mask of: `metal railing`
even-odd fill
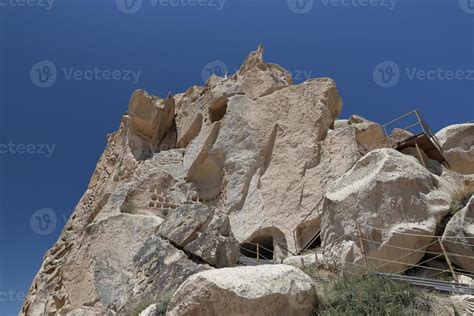
[[[418,110],[414,110],[397,118],[381,126],[381,129],[371,129],[363,133],[358,137],[361,139],[367,139],[375,133],[382,133],[382,135],[367,145],[366,150],[369,151],[373,149],[384,147],[397,148],[400,144],[409,140],[410,138],[425,134],[428,139],[432,142],[435,148],[446,162],[446,158],[443,150],[437,138]],[[396,140],[392,137],[396,136],[392,132],[397,129],[408,133],[409,134],[404,138]],[[411,123],[402,123],[408,121]],[[391,130],[390,134],[387,132]]]

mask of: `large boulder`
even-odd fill
[[[236,265],[239,259],[240,252],[240,248],[239,244],[233,236],[228,218],[223,214],[210,207],[203,205],[192,205],[187,207],[181,207],[173,210],[166,220],[160,227],[158,231],[161,236],[170,241],[173,245],[190,253],[209,264],[219,268],[232,266]]]
[[[347,269],[356,269],[364,265],[359,237],[359,227],[368,265],[375,270],[382,271],[398,272],[420,261],[424,254],[423,250],[431,244],[438,223],[449,211],[450,196],[445,192],[436,191],[441,181],[421,166],[415,158],[404,155],[392,149],[378,149],[371,152],[358,161],[353,168],[332,184],[325,196],[321,236],[326,261],[343,266]]]
[[[208,271],[196,274],[188,278],[180,287],[173,297],[168,308],[167,316],[221,315],[312,315],[316,297],[314,292],[311,278],[296,268],[285,265],[261,265],[263,266],[230,268]]]
[[[474,123],[467,123],[465,124],[458,124],[449,126],[436,133],[436,135],[445,154],[452,170],[456,171],[463,174],[474,174]]]
[[[450,219],[445,228],[442,241],[449,255],[451,262],[461,267],[463,270],[474,271],[474,196],[472,196],[468,203],[463,209],[459,211]]]

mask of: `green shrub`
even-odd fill
[[[378,276],[374,274],[370,274],[363,276],[341,278],[332,283],[326,290],[320,303],[314,315],[419,315],[428,314],[430,310],[429,299],[425,293],[418,289],[406,283],[397,283],[389,279]]]
[[[317,279],[319,276],[319,271],[317,267],[313,265],[307,265],[301,268],[302,271],[313,279]]]

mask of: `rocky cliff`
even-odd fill
[[[288,71],[277,65],[263,62],[263,48],[250,54],[237,73],[228,78],[210,77],[204,87],[195,86],[183,93],[162,99],[139,89],[131,96],[128,113],[124,115],[118,131],[108,137],[108,145],[99,161],[88,188],[65,227],[58,241],[46,255],[22,308],[20,315],[126,315],[144,302],[178,291],[172,302],[171,315],[216,314],[221,304],[227,306],[226,313],[234,314],[246,304],[258,308],[257,298],[274,301],[276,306],[261,311],[262,316],[285,310],[286,314],[305,315],[311,310],[312,298],[307,298],[311,287],[301,272],[286,266],[258,271],[237,269],[242,253],[250,258],[255,250],[269,260],[277,261],[294,255],[311,244],[324,254],[325,265],[361,264],[361,250],[357,242],[355,221],[363,225],[362,234],[373,237],[380,244],[365,250],[375,258],[395,259],[403,255],[405,250],[394,251],[383,246],[388,243],[414,249],[426,249],[431,242],[423,238],[398,238],[395,233],[409,233],[430,236],[443,232],[449,217],[452,194],[459,186],[471,185],[474,169],[473,148],[459,145],[467,138],[473,136],[474,123],[451,127],[439,134],[453,170],[433,160],[426,169],[418,159],[383,145],[367,149],[382,132],[381,126],[354,115],[348,120],[337,120],[343,106],[334,81],[327,78],[311,79],[295,86]],[[462,212],[453,217],[445,233],[461,238],[473,232],[464,226],[471,224],[472,199]],[[407,256],[405,261],[384,266],[381,270],[395,272],[421,260],[424,252]],[[200,297],[217,289],[224,294],[207,303]],[[258,287],[246,290],[245,277],[260,280]],[[474,265],[459,259],[458,264],[469,270]],[[380,234],[370,227],[384,229],[392,233]],[[463,253],[472,254],[472,248],[462,247]],[[322,249],[314,239],[319,232]],[[305,303],[291,303],[303,297]],[[294,298],[281,301],[281,296]]]

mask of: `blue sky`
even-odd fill
[[[233,72],[259,43],[264,44],[266,61],[280,64],[292,72],[297,82],[313,77],[330,77],[336,80],[344,105],[343,118],[355,113],[382,123],[418,107],[435,131],[450,124],[474,120],[474,0],[268,0],[127,0],[48,0],[30,0],[29,5],[23,0],[0,0],[0,316],[16,314],[45,253],[56,241],[64,224],[82,195],[106,142],[106,135],[116,130],[132,92],[139,87],[163,97],[170,91],[177,93],[202,82],[208,69]]]

